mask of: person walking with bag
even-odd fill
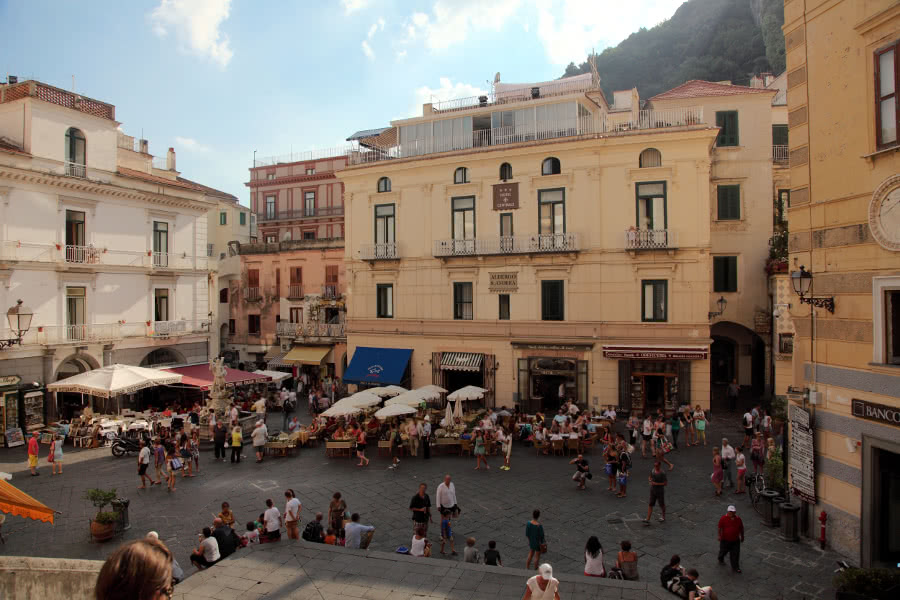
[[[240,463],[243,440],[242,429],[240,425],[236,425],[232,428],[231,437],[231,454],[230,461],[232,464],[236,463]]]
[[[529,553],[526,562],[526,569],[530,569],[532,558],[534,558],[535,568],[538,568],[540,561],[540,556],[547,552],[547,548],[545,536],[543,528],[539,520],[540,514],[540,510],[536,509],[533,512],[533,519],[527,523],[525,533],[529,543]]]

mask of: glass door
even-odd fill
[[[70,340],[86,340],[85,307],[86,288],[82,287],[66,287],[66,317],[67,333],[66,338]]]

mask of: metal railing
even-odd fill
[[[36,342],[40,344],[48,344],[78,342],[93,342],[119,340],[123,338],[120,323],[112,324],[82,324],[51,326],[38,326],[37,331],[37,337]]]
[[[175,321],[153,321],[151,326],[150,337],[170,337],[193,334],[209,333],[209,320],[177,320]]]
[[[345,334],[345,327],[344,323],[314,323],[305,325],[300,323],[282,322],[276,323],[276,335],[284,337],[343,337]]]
[[[302,284],[289,284],[288,297],[290,299],[298,299],[303,298],[303,293]]]
[[[654,110],[642,110],[630,113],[608,114],[603,116],[601,132],[606,133],[623,132],[635,130],[642,130],[699,125],[703,123],[703,107],[687,107],[674,109]]]
[[[293,152],[286,154],[259,158],[254,161],[254,167],[273,166],[279,164],[287,164],[297,162],[317,160],[347,156],[351,149],[349,146],[336,147],[298,152]]]
[[[264,222],[276,220],[314,218],[319,217],[336,216],[340,216],[344,214],[344,206],[333,206],[331,207],[318,207],[311,209],[305,208],[287,211],[271,212],[262,212],[257,214],[257,222]]]
[[[560,234],[543,234],[491,237],[460,240],[461,239],[438,240],[434,241],[433,256],[438,257],[461,256],[502,255],[565,252],[580,251],[579,235],[575,233],[562,233]]]
[[[169,268],[169,254],[166,252],[152,252],[152,266],[155,268]]]
[[[67,161],[65,164],[65,175],[73,177],[86,178],[86,165]]]
[[[789,162],[789,147],[786,145],[772,145],[772,158],[774,162]]]
[[[188,269],[208,270],[209,257],[203,256],[196,257],[185,254],[178,255],[171,253],[155,253],[148,251],[136,251],[114,250],[92,245],[69,245],[36,243],[7,240],[0,242],[0,259],[16,261],[50,263],[64,263],[94,265]]]
[[[260,287],[246,287],[246,299],[249,301],[257,301],[261,299],[261,291]]]
[[[64,261],[68,263],[91,264],[99,264],[102,250],[92,246],[66,245],[64,249]]]
[[[625,248],[628,250],[640,250],[667,249],[677,247],[677,237],[674,231],[667,229],[641,230],[633,229],[625,230]]]
[[[363,260],[392,260],[400,258],[399,247],[395,241],[390,243],[366,244],[360,245],[360,258]]]
[[[152,158],[152,166],[157,169],[164,170],[168,170],[167,156],[156,156]]]
[[[332,284],[326,284],[322,286],[321,293],[321,297],[324,299],[339,299],[342,295],[340,289],[339,284],[336,283]]]
[[[484,107],[492,105],[526,101],[599,89],[593,85],[592,81],[579,78],[565,78],[554,82],[531,86],[525,86],[513,89],[501,89],[495,92],[487,92],[481,95],[436,102],[432,104],[433,110],[440,113],[464,110],[479,107]]]

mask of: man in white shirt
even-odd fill
[[[753,437],[753,416],[749,409],[742,417],[742,424],[745,434],[743,442],[741,446],[742,449],[748,447]]]
[[[253,403],[253,407],[257,415],[257,418],[264,420],[266,411],[266,403],[265,399],[261,397],[257,401]]]
[[[572,416],[573,416],[577,415],[580,411],[576,404],[570,401],[567,402],[568,406],[568,414]]]
[[[730,446],[727,438],[723,438],[722,441],[721,455],[723,462],[724,478],[724,482],[727,482],[729,487],[734,487],[734,482],[732,474],[732,466],[736,456],[734,448]]]
[[[274,505],[273,500],[267,498],[266,503],[267,509],[263,514],[265,532],[262,537],[261,541],[275,541],[279,540],[281,536],[280,531],[281,523],[282,519],[279,511]]]
[[[202,533],[199,537],[200,541],[199,545],[191,555],[190,560],[192,564],[201,570],[213,565],[220,559],[220,554],[217,540],[212,536],[212,532],[209,527],[205,527]]]
[[[344,526],[345,534],[345,547],[360,549],[363,534],[373,532],[375,528],[372,526],[359,524],[359,514],[354,512],[351,516],[351,522]],[[367,542],[365,547],[368,547],[368,543],[372,536],[368,536]]]
[[[286,499],[285,512],[284,518],[288,536],[289,539],[299,539],[300,513],[302,509],[301,502],[296,498],[295,493],[292,489],[288,489],[284,494]]]
[[[230,423],[232,426],[237,423],[239,416],[239,412],[236,404],[232,401],[230,412]]]
[[[441,515],[445,510],[449,510],[452,514],[453,518],[458,518],[461,509],[458,507],[455,486],[451,481],[451,477],[448,473],[444,478],[443,482],[437,486],[435,499]]]
[[[146,481],[149,481],[150,485],[157,484],[160,482],[152,480],[152,477],[146,474],[150,464],[151,452],[145,441],[142,438],[139,443],[140,449],[138,459],[139,475],[141,480],[141,484],[138,489],[142,489],[147,488]]]
[[[256,455],[256,463],[262,462],[264,449],[268,436],[267,427],[261,419],[256,424],[254,429],[251,434],[252,441]]]

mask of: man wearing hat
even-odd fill
[[[559,581],[553,577],[553,571],[551,565],[545,563],[538,566],[538,574],[528,579],[526,583],[526,591],[523,597],[523,600],[539,599],[544,600],[560,600],[560,596],[558,591]]]
[[[732,569],[735,573],[742,573],[739,565],[740,551],[740,545],[744,540],[744,530],[741,518],[737,516],[735,505],[729,505],[726,514],[720,518],[718,525],[718,538],[720,543],[720,547],[718,555],[718,560],[720,564],[724,564],[724,558],[727,553],[729,556]]]

